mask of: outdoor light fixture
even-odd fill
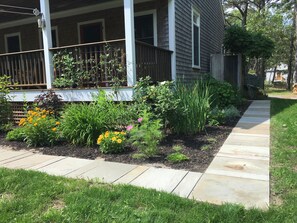
[[[38,28],[41,29],[45,28],[46,24],[45,26],[45,19],[41,18],[40,17],[37,21],[38,24]]]

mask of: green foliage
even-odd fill
[[[168,155],[166,159],[171,162],[174,163],[178,163],[186,161],[190,160],[189,159],[189,157],[182,153],[181,154],[182,148],[182,147],[178,145],[174,145],[176,146],[172,146],[174,147],[172,148],[175,152],[169,155]]]
[[[224,39],[224,45],[227,51],[228,51],[235,54],[242,54],[251,58],[262,58],[267,59],[272,56],[272,55],[274,48],[274,44],[272,40],[261,33],[253,32],[245,30],[238,26],[230,26],[226,31]]]
[[[62,100],[61,96],[57,94],[52,90],[49,91],[41,94],[37,96],[36,97],[34,101],[37,107],[54,112],[54,113],[57,117],[59,111],[61,111],[62,105]]]
[[[171,116],[169,116],[169,122],[172,127],[174,132],[180,134],[195,134],[205,129],[206,124],[208,115],[209,115],[211,102],[211,96],[208,83],[201,80],[192,85],[177,84],[175,94],[174,92],[175,101],[179,101],[179,106],[175,110]]]
[[[147,158],[155,156],[158,152],[158,146],[160,141],[163,137],[163,135],[161,129],[162,127],[161,120],[157,119],[158,120],[154,120],[152,114],[146,111],[144,111],[141,117],[141,118],[138,119],[138,123],[130,128],[128,127],[130,137],[127,142],[129,142],[139,150],[139,153],[133,158]]]
[[[221,109],[223,109],[227,107],[232,105],[237,106],[241,104],[242,102],[242,98],[238,90],[229,83],[228,82],[224,82],[218,81],[212,77],[210,76],[206,76],[205,78],[205,82],[207,82],[209,86],[210,93],[212,96],[213,101],[212,106],[213,108],[217,106]]]
[[[10,99],[8,95],[10,91],[9,90],[8,86],[10,83],[9,81],[10,77],[8,76],[0,76],[0,128],[3,128],[4,125],[8,124],[10,120],[12,117],[12,110],[11,105],[9,101]]]
[[[226,123],[228,121],[234,120],[235,118],[240,117],[240,113],[237,108],[231,105],[223,109],[216,107],[213,109],[211,111],[208,120],[209,118],[209,124],[212,125],[212,126]]]
[[[11,141],[17,141],[22,142],[26,139],[25,138],[24,128],[20,127],[18,128],[16,128],[8,132],[6,136],[6,140]]]
[[[96,145],[96,141],[99,134],[108,130],[113,130],[122,129],[131,122],[133,116],[125,104],[121,103],[118,104],[108,99],[104,92],[99,92],[96,101],[90,104],[83,103],[79,104],[72,104],[67,107],[66,108],[63,113],[62,126],[61,126],[63,137],[70,142],[76,145],[84,145],[91,146]]]
[[[167,81],[159,83],[156,85],[151,85],[150,80],[151,77],[141,78],[134,88],[134,98],[135,104],[134,109],[138,115],[145,110],[152,112],[156,119],[161,119],[165,126],[167,126],[168,118],[179,105],[180,100],[176,98],[174,92],[174,83]]]
[[[103,153],[111,153],[115,154],[124,151],[125,147],[126,139],[126,134],[125,132],[113,131],[106,131],[106,132],[100,135],[97,141],[97,143],[100,147],[100,151]]]
[[[57,121],[53,115],[53,113],[49,111],[45,110],[41,110],[40,108],[35,108],[35,110],[32,110],[28,111],[27,118],[22,119],[19,124],[21,126],[23,133],[25,137],[24,140],[27,144],[29,146],[34,146],[32,147],[41,146],[53,146],[59,139],[59,132],[60,122]]]

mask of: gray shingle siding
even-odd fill
[[[223,41],[224,33],[224,19],[220,0],[176,0],[176,34],[177,78],[180,78],[187,82],[197,78],[201,73],[210,72],[210,56],[211,54],[220,52]],[[201,69],[192,69],[192,63],[192,6],[199,11],[201,17],[200,28],[201,26],[200,37],[200,43]]]

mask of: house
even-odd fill
[[[288,71],[288,65],[286,64],[281,63],[281,64],[273,68],[266,70],[266,81],[270,83],[281,82],[285,82],[287,81]]]
[[[113,81],[109,62],[114,61],[121,69],[120,73],[117,68],[114,75],[124,80],[120,89],[118,100],[131,100],[134,85],[139,77],[149,75],[155,81],[173,80],[180,79],[188,82],[194,80],[202,73],[210,72],[210,55],[221,52],[224,33],[224,18],[221,0],[62,0],[1,0],[0,9],[0,75],[7,75],[11,76],[12,97],[13,101],[18,102],[25,100],[30,101],[44,90],[54,88],[56,92],[62,95],[65,101],[92,101],[92,93],[97,92],[97,87],[101,87],[108,92],[112,91],[111,85]],[[85,74],[82,70],[87,71],[87,75],[79,88],[56,89],[53,83],[57,79],[65,76],[60,67],[54,66],[53,55],[62,53],[70,54],[76,69]],[[107,46],[113,50],[108,51]]]

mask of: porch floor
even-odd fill
[[[218,204],[227,203],[235,203],[243,205],[247,208],[255,207],[265,209],[269,206],[269,167],[270,111],[270,101],[254,101],[238,123],[205,173],[192,172],[188,171],[152,167],[108,162],[100,159],[94,161],[67,157],[62,157],[43,155],[37,153],[25,151],[14,151],[9,148],[4,147],[0,147],[0,167],[33,170],[44,172],[53,175],[63,176],[72,178],[99,179],[106,183],[121,184],[129,184],[146,188],[150,188],[175,194],[182,197]]]

